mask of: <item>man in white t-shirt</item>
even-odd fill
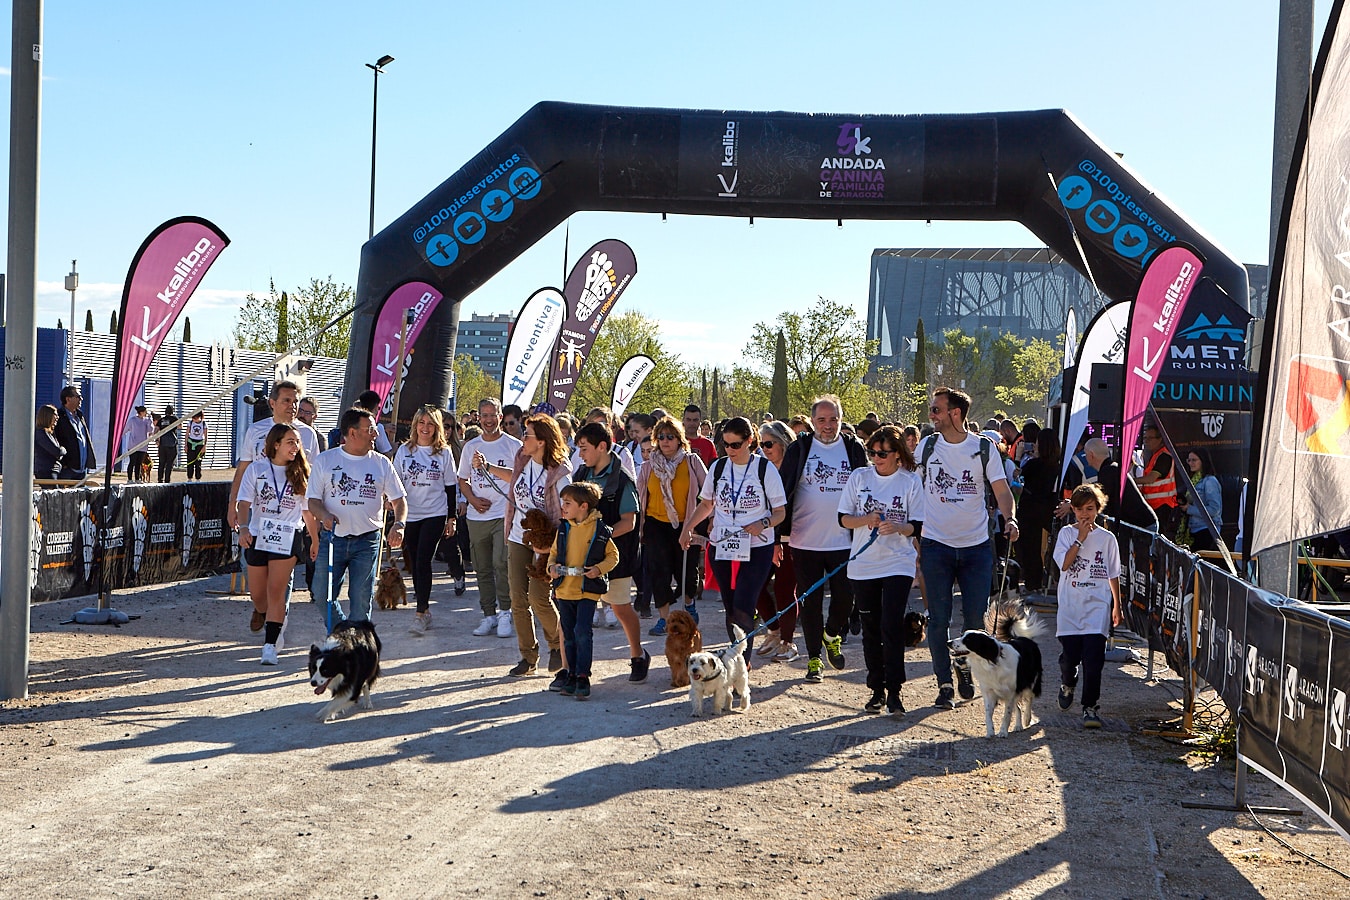
[[[929,608],[928,642],[940,691],[933,706],[943,710],[956,707],[948,642],[953,608],[952,585],[960,583],[964,629],[982,629],[992,584],[994,555],[986,488],[991,489],[1004,518],[1008,539],[1015,542],[1018,532],[1013,500],[999,451],[987,437],[970,433],[965,426],[972,399],[964,391],[940,387],[934,394],[929,415],[936,432],[920,441],[915,455],[924,484],[924,510],[919,519],[924,523],[920,543],[921,565]],[[957,665],[961,699],[972,699],[975,691],[968,667]]]
[[[838,522],[839,501],[853,470],[867,466],[866,450],[854,437],[840,432],[842,411],[839,399],[831,394],[817,398],[812,405],[812,430],[787,447],[780,469],[787,500],[787,514],[781,530],[787,536],[795,569],[798,595],[802,597],[801,618],[808,659],[805,681],[818,684],[823,678],[822,647],[833,669],[843,669],[842,639],[849,623],[853,602],[852,586],[843,567],[851,553],[852,533]],[[826,622],[823,603],[824,585],[807,595],[806,591],[828,572],[837,569],[829,581],[831,601]]]
[[[279,381],[274,384],[268,398],[268,403],[273,415],[253,423],[246,432],[229,495],[227,506],[227,524],[233,529],[237,524],[236,502],[243,475],[249,464],[260,459],[266,459],[265,446],[267,434],[275,424],[289,424],[294,426],[300,434],[302,446],[306,459],[312,464],[320,452],[317,433],[311,427],[298,419],[299,388],[293,381]]]
[[[508,558],[504,525],[507,500],[500,482],[487,472],[473,469],[474,453],[482,453],[490,464],[511,469],[522,445],[520,441],[501,430],[501,406],[496,399],[487,398],[480,401],[478,411],[482,434],[466,442],[460,454],[458,481],[462,497],[467,503],[466,516],[472,557],[483,618],[473,635],[485,636],[495,631],[500,638],[514,636],[508,578]]]
[[[310,512],[319,520],[320,532],[318,559],[323,568],[314,586],[314,598],[322,610],[329,633],[343,620],[370,621],[386,499],[390,501],[395,520],[388,538],[392,550],[401,547],[406,526],[407,508],[403,484],[389,459],[373,450],[376,431],[373,414],[358,406],[343,413],[338,424],[344,443],[317,456],[312,467],[306,495]],[[348,571],[352,577],[349,592],[350,616],[344,616],[337,597]]]

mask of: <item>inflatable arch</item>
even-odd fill
[[[609,107],[541,101],[467,164],[363,246],[344,404],[367,386],[374,319],[384,299],[400,284],[419,279],[436,287],[445,297],[419,338],[400,406],[404,409],[447,399],[459,302],[577,210],[829,219],[1017,220],[1096,283],[1113,300],[1133,298],[1145,263],[1161,248],[1179,240],[1193,246],[1206,261],[1205,277],[1244,307],[1248,299],[1244,268],[1138,179],[1064,110],[955,115],[847,115]]]

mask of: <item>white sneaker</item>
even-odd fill
[[[770,630],[766,632],[766,636],[761,646],[756,649],[757,656],[769,656],[778,652],[781,648],[781,641],[778,632]]]
[[[799,658],[800,654],[794,642],[789,641],[785,644],[781,645],[774,658],[781,661],[790,662]]]
[[[601,627],[604,622],[604,612],[603,608],[604,604],[598,604],[594,612],[592,622],[592,627]]]
[[[604,623],[607,628],[615,628],[618,624],[618,620],[612,606],[605,604],[604,611]]]
[[[262,648],[261,657],[261,665],[277,665],[279,661],[277,648],[275,644],[264,644]]]
[[[511,611],[501,611],[498,615],[496,625],[498,638],[509,638],[515,635],[512,625]]]
[[[475,636],[486,636],[491,634],[498,626],[498,617],[494,615],[490,616],[485,616],[480,623],[471,633]]]
[[[415,613],[413,621],[410,629],[410,633],[417,636],[421,636],[425,635],[430,625],[431,615],[429,611]]]

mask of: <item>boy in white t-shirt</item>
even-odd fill
[[[1094,524],[1106,502],[1106,495],[1097,484],[1082,484],[1072,492],[1070,501],[1076,521],[1074,527],[1061,528],[1054,552],[1054,560],[1061,570],[1058,592],[1057,635],[1062,647],[1060,658],[1062,682],[1058,698],[1060,708],[1067,710],[1072,704],[1081,663],[1083,682],[1082,707],[1085,728],[1101,728],[1098,705],[1105,650],[1110,627],[1122,622],[1119,579],[1121,569],[1118,544],[1112,533]]]

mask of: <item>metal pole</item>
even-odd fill
[[[32,431],[35,393],[37,243],[41,96],[42,0],[13,0],[12,11],[8,251],[9,302],[5,336],[4,427],[13,438]],[[33,442],[14,438],[5,442],[0,463],[7,476],[6,489],[0,497],[0,514],[4,532],[11,537],[0,549],[0,699],[26,698],[28,690],[30,611],[33,565],[30,542],[17,536],[30,535],[33,523]]]
[[[374,78],[372,113],[372,135],[371,176],[369,218],[369,232],[368,239],[373,238],[375,213],[376,163],[377,115],[378,103],[378,78],[381,71],[380,67],[367,64],[373,70]]]
[[[72,386],[75,382],[74,356],[76,301],[76,289],[78,285],[77,260],[72,260],[72,271],[65,279],[65,289],[71,293],[71,308],[70,329],[68,335],[69,341],[67,367],[67,384]]]

